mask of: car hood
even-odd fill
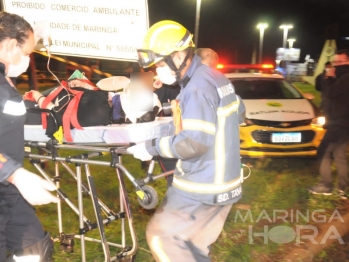
[[[314,109],[309,101],[305,99],[295,99],[273,100],[274,99],[266,100],[253,100],[247,99],[243,101],[246,108],[246,118],[253,119],[261,120],[280,121],[295,121],[300,120],[311,119],[315,117]]]

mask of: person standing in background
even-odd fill
[[[333,159],[336,164],[338,177],[338,195],[343,199],[347,199],[346,190],[348,182],[348,166],[346,154],[349,142],[349,50],[338,50],[334,56],[332,63],[334,67],[326,70],[324,82],[324,87],[323,91],[325,96],[324,112],[326,113],[326,121],[325,128],[327,129],[318,149],[318,156],[320,163],[320,182],[316,185],[309,189],[311,193],[316,194],[329,195],[333,195],[333,181],[331,165]]]

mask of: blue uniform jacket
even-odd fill
[[[182,123],[182,131],[175,135],[164,137],[146,142],[147,151],[154,156],[159,155],[166,158],[178,158],[173,181],[173,187],[179,193],[206,204],[231,204],[241,199],[240,154],[239,123],[246,112],[243,103],[235,93],[232,83],[220,72],[201,63],[201,58],[195,55],[181,83],[181,91],[178,97],[181,109]]]

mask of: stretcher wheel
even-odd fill
[[[155,208],[158,203],[158,196],[157,192],[153,187],[146,185],[145,185],[140,188],[144,191],[145,194],[142,200],[138,195],[138,201],[141,206],[145,209],[151,209]]]

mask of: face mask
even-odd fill
[[[165,67],[157,67],[156,70],[158,76],[161,82],[165,84],[170,85],[174,84],[176,82],[176,78],[172,73],[171,69],[167,66],[163,66]]]
[[[18,46],[18,51],[19,51],[21,56],[21,60],[19,64],[17,65],[13,65],[12,63],[11,54],[10,57],[10,63],[8,69],[7,76],[10,77],[16,77],[26,71],[29,65],[30,60],[29,56],[23,56]]]
[[[335,73],[337,77],[339,77],[347,73],[349,73],[349,65],[340,65],[338,66],[334,66],[335,68]]]

